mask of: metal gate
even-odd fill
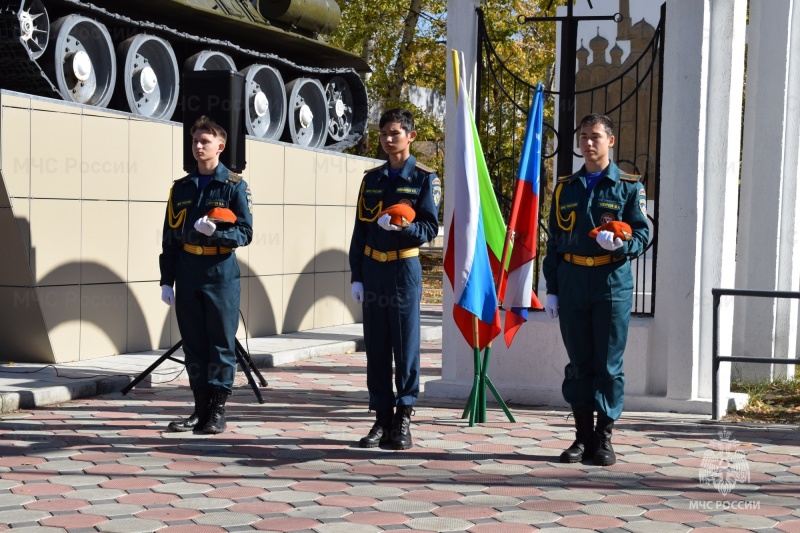
[[[565,88],[570,94],[545,89],[546,108],[554,105],[554,99],[565,94],[575,102],[572,120],[572,131],[561,135],[555,126],[546,119],[544,126],[545,141],[539,212],[540,233],[539,258],[544,254],[556,156],[568,149],[577,158],[581,157],[575,146],[576,135],[575,122],[590,112],[604,113],[614,121],[616,141],[612,158],[623,171],[642,176],[648,199],[648,215],[651,225],[651,240],[644,254],[631,262],[635,281],[633,314],[653,316],[655,307],[655,284],[657,251],[660,142],[665,5],[661,6],[660,20],[655,29],[643,20],[629,28],[632,38],[630,54],[625,61],[621,61],[622,51],[617,45],[610,53],[612,60],[602,65],[588,62],[589,52],[582,46],[577,51],[575,87]],[[504,216],[508,217],[529,107],[535,87],[507,68],[496,51],[484,22],[483,11],[478,8],[478,83],[475,115],[495,192]],[[600,65],[613,75],[606,81],[591,86],[594,72]],[[599,51],[606,40],[598,35],[589,45]],[[540,270],[537,262],[533,287],[539,287]]]

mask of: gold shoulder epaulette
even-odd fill
[[[417,162],[416,167],[428,173],[434,173],[437,171],[436,170],[421,163]]]
[[[620,179],[624,181],[631,182],[639,182],[642,176],[640,175],[636,175],[624,173],[620,173]]]
[[[380,170],[383,166],[383,164],[369,169],[367,169],[363,172],[366,174],[371,172]]]
[[[557,182],[559,183],[563,183],[569,181],[572,177],[572,175],[565,175],[567,176],[562,176],[557,178]]]
[[[231,171],[229,171],[227,181],[235,183],[241,181],[242,177],[240,174],[237,174]]]

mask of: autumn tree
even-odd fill
[[[425,143],[440,147],[444,138],[444,123],[426,109],[415,108],[408,101],[409,87],[425,87],[444,95],[446,87],[447,0],[339,0],[343,19],[331,39],[332,44],[361,55],[367,45],[371,50],[369,61],[373,71],[366,82],[369,99],[377,112],[396,106],[411,107],[417,118],[418,140],[415,147],[419,152]],[[526,83],[544,82],[555,61],[555,24],[519,24],[518,16],[555,15],[555,9],[546,10],[552,0],[495,0],[482,6],[491,43],[500,58]],[[442,171],[442,151],[427,149],[419,159]],[[374,155],[375,146],[361,148],[362,155]],[[498,90],[489,83],[483,90]],[[515,138],[507,142],[520,141]]]

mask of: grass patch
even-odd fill
[[[724,417],[725,421],[758,422],[796,424],[800,424],[800,380],[797,376],[791,379],[779,379],[771,381],[766,379],[753,382],[749,381],[736,380],[731,383],[731,392],[741,392],[749,394],[749,402],[747,406]]]

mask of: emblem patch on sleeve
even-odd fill
[[[438,208],[441,198],[441,180],[437,177],[432,180],[432,195],[434,203]]]
[[[253,203],[251,191],[249,187],[247,187],[245,191],[247,204],[250,215],[253,211]]]
[[[641,211],[646,218],[647,216],[647,203],[646,199],[642,198],[643,199],[639,199],[639,206]]]

